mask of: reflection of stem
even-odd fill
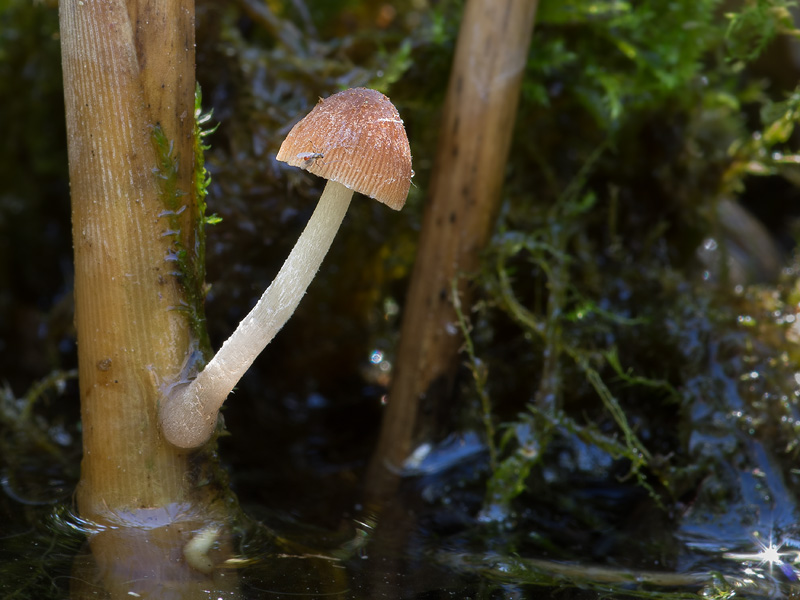
[[[103,597],[114,600],[131,598],[205,600],[212,596],[233,599],[239,598],[238,576],[234,570],[227,568],[226,560],[230,557],[232,542],[229,529],[211,516],[196,512],[189,506],[172,505],[161,508],[137,510],[114,514],[109,526],[100,526],[89,538],[90,553],[79,555],[74,561],[70,599],[75,600]]]

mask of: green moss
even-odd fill
[[[530,101],[550,106],[552,85],[566,84],[563,91],[577,100],[602,127],[613,129],[632,117],[634,112],[663,104],[670,97],[707,84],[717,84],[732,72],[740,72],[746,62],[753,62],[779,33],[797,35],[788,9],[796,4],[791,0],[763,0],[744,4],[739,11],[732,7],[721,20],[719,0],[683,1],[662,0],[591,2],[541,1],[537,17],[537,28],[523,89],[524,97]],[[713,69],[708,68],[711,60],[715,64]]]
[[[212,117],[214,110],[203,113],[202,108],[202,91],[198,83],[195,91],[195,124],[193,128],[195,168],[194,172],[195,198],[198,208],[198,220],[200,225],[213,225],[221,222],[221,218],[215,214],[206,215],[208,189],[211,183],[211,176],[205,165],[205,152],[210,149],[210,145],[205,142],[205,138],[215,132],[220,124],[205,129]],[[205,245],[203,236],[198,254],[197,262],[204,266],[205,262]]]
[[[735,582],[741,565],[700,559],[684,540],[700,540],[711,548],[747,548],[753,531],[795,531],[791,518],[770,520],[770,506],[798,508],[792,491],[799,481],[794,464],[800,450],[795,370],[800,361],[795,330],[797,258],[781,268],[766,269],[764,260],[785,261],[775,250],[741,242],[752,230],[730,228],[727,203],[737,199],[746,206],[757,175],[796,197],[798,91],[771,91],[749,63],[779,31],[796,35],[776,3],[749,2],[724,16],[717,2],[543,3],[538,14],[497,230],[474,282],[483,292],[466,325],[464,390],[489,436],[490,474],[480,515],[492,525],[475,534],[498,556],[547,556],[575,560],[609,556],[632,563],[657,555],[661,565],[716,569]],[[544,566],[540,585],[585,585],[577,580],[556,582]],[[708,583],[703,593],[722,599],[732,587]],[[670,592],[638,590],[633,595],[668,598]],[[774,210],[789,222],[791,200]],[[757,211],[767,198],[760,195],[748,206]],[[528,581],[525,573],[515,571],[508,581]],[[716,248],[714,262],[707,262],[706,248]],[[628,593],[620,582],[612,593]],[[641,533],[649,521],[661,524]],[[745,32],[744,21],[759,26]]]
[[[455,482],[440,472],[426,479],[424,500],[414,507],[426,529],[414,551],[481,580],[483,595],[524,594],[529,586],[592,590],[595,594],[655,598],[758,596],[764,588],[748,588],[740,575],[746,567],[773,592],[794,592],[778,570],[722,559],[723,548],[747,551],[755,528],[763,535],[773,515],[775,531],[796,538],[800,414],[795,370],[800,360],[796,322],[799,297],[797,258],[789,260],[780,279],[734,282],[727,260],[737,255],[737,242],[721,221],[720,204],[733,198],[746,202],[760,181],[780,185],[775,218],[790,222],[797,178],[797,91],[775,89],[752,59],[795,30],[785,11],[793,2],[759,1],[735,3],[654,0],[593,2],[541,0],[527,67],[511,156],[504,174],[504,206],[480,274],[471,274],[479,302],[460,308],[460,327],[468,339],[461,389],[494,455],[483,471],[470,462]],[[296,446],[317,455],[332,425],[311,418],[311,428],[298,424],[304,398],[313,393],[342,402],[347,414],[332,427],[358,435],[340,443],[349,466],[362,463],[371,447],[381,383],[365,384],[359,370],[372,348],[391,349],[396,331],[435,148],[441,107],[463,1],[394,4],[399,16],[386,28],[374,28],[375,6],[352,1],[313,4],[310,25],[299,16],[301,3],[268,3],[277,19],[263,23],[230,4],[198,3],[198,74],[226,123],[211,155],[217,211],[225,216],[208,257],[224,281],[215,297],[215,337],[225,339],[249,295],[268,284],[318,197],[320,182],[270,163],[288,125],[318,99],[346,85],[386,85],[407,123],[418,175],[406,210],[398,215],[356,201],[328,263],[368,266],[324,269],[288,329],[239,391],[230,418],[255,435],[237,434],[238,458],[265,452],[262,426],[272,427],[275,448]],[[13,91],[56,89],[59,77],[27,80],[25,64],[58,47],[35,23],[0,51],[11,128],[22,127],[21,104],[28,105],[23,134],[6,136],[6,220],[40,232],[35,218],[48,214],[40,193],[19,191],[45,180],[36,174],[66,160],[49,158],[46,110]],[[198,116],[193,187],[179,191],[174,178],[178,160],[166,139],[157,142],[165,212],[204,201],[210,184],[202,160],[204,119]],[[274,468],[270,511],[283,500],[300,519],[319,513],[298,501],[319,474],[299,451]],[[171,255],[184,261],[175,274],[188,289],[185,310],[197,331],[202,324],[204,246],[181,247],[173,232]],[[603,562],[704,574],[705,583],[677,588],[614,566],[591,569]],[[22,579],[17,554],[39,557],[38,548],[19,551],[7,537],[9,576]],[[38,256],[20,233],[8,260]],[[468,521],[460,538],[452,515],[472,515],[481,510],[491,523]],[[716,267],[697,260],[706,240],[718,245]],[[438,502],[446,513],[442,538],[429,504]],[[12,220],[15,206],[32,206],[25,222]],[[59,279],[28,267],[31,283]],[[211,221],[202,208],[192,218],[197,229]],[[791,69],[785,55],[765,62]],[[770,194],[758,194],[753,209],[770,201]],[[558,565],[529,557],[553,556]]]
[[[187,315],[192,334],[203,354],[208,357],[211,349],[205,322],[204,302],[207,291],[205,280],[206,266],[205,226],[219,223],[221,219],[216,215],[206,215],[206,198],[212,178],[205,166],[204,152],[210,148],[203,140],[216,130],[216,126],[209,129],[202,128],[210,121],[211,113],[202,113],[202,94],[198,84],[195,93],[194,155],[193,195],[178,188],[178,171],[181,158],[175,155],[172,142],[168,140],[161,127],[157,125],[153,128],[152,139],[156,152],[157,166],[154,171],[159,181],[161,196],[165,209],[161,216],[168,222],[166,235],[171,238],[171,249],[166,259],[175,266],[173,273],[181,283],[186,303],[178,308]],[[193,231],[189,236],[182,229],[186,211],[193,216]],[[192,247],[186,248],[185,239],[194,240]]]
[[[739,11],[732,11],[725,14],[729,23],[726,34],[730,59],[749,62],[758,58],[776,36],[780,34],[798,37],[800,33],[794,23],[790,9],[797,7],[797,2],[793,0],[758,0],[754,2],[749,2],[744,4]]]

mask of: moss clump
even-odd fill
[[[768,90],[751,63],[778,33],[798,35],[780,2],[752,3],[724,15],[716,2],[543,3],[537,24],[500,222],[481,273],[472,275],[485,295],[472,314],[467,358],[478,385],[464,387],[477,406],[492,402],[498,450],[481,515],[504,531],[506,553],[559,556],[553,548],[569,548],[561,558],[614,556],[616,560],[644,566],[657,554],[660,565],[736,571],[737,566],[720,559],[724,548],[746,548],[753,532],[792,532],[791,519],[770,517],[768,506],[798,507],[794,495],[798,401],[793,373],[797,364],[793,334],[796,266],[779,267],[785,259],[771,234],[748,211],[748,192],[765,176],[788,191],[795,187],[797,90]],[[702,540],[719,553],[705,558],[680,540]],[[755,492],[749,472],[770,471]],[[758,517],[747,508],[757,495]]]
[[[202,113],[202,94],[198,83],[195,93],[194,153],[193,195],[178,188],[178,173],[180,157],[174,155],[172,142],[168,139],[160,126],[153,126],[152,138],[156,154],[157,166],[154,172],[157,176],[165,209],[160,216],[168,221],[165,235],[171,239],[171,247],[166,260],[176,266],[172,273],[181,284],[185,297],[185,305],[176,308],[187,314],[193,338],[204,355],[208,357],[211,350],[205,319],[204,301],[208,290],[206,286],[206,249],[205,226],[218,224],[221,220],[216,214],[206,215],[206,198],[211,181],[211,176],[205,165],[205,151],[211,147],[203,140],[217,128],[204,129],[212,113]],[[184,231],[186,212],[191,216],[192,233]],[[186,240],[191,240],[188,248]]]

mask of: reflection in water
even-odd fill
[[[774,544],[765,536],[727,551],[720,546],[706,545],[707,568],[684,571],[626,568],[589,560],[567,562],[507,553],[508,533],[499,528],[475,526],[473,518],[482,498],[466,486],[459,488],[453,474],[437,473],[436,482],[424,468],[419,475],[399,477],[394,497],[349,519],[337,532],[302,523],[303,515],[287,512],[267,514],[265,519],[274,529],[256,521],[222,523],[205,520],[185,506],[117,515],[117,521],[101,525],[82,519],[63,507],[50,511],[44,530],[26,530],[0,539],[0,597],[25,600],[72,599],[250,600],[285,598],[360,600],[440,597],[442,593],[454,598],[524,597],[534,588],[536,597],[549,598],[552,590],[574,587],[586,590],[629,590],[636,584],[654,599],[699,592],[716,598],[726,590],[765,596],[791,593],[800,569],[800,546],[792,532],[775,530]],[[36,587],[24,587],[38,569],[40,573]],[[446,450],[436,447],[432,452],[439,455]],[[25,567],[10,571],[14,563]]]
[[[232,557],[232,539],[229,525],[208,518],[187,505],[170,505],[159,509],[146,509],[109,514],[107,522],[102,524],[71,518],[71,527],[82,529],[87,535],[87,543],[73,563],[70,596],[73,600],[102,598],[117,599],[144,598],[156,600],[240,599],[237,572],[226,564]]]
[[[300,443],[282,446],[283,438],[261,440],[263,456],[281,457],[254,470],[233,467],[234,485],[253,521],[242,517],[228,521],[210,518],[185,505],[109,515],[103,525],[82,519],[61,505],[22,503],[0,492],[0,598],[18,600],[129,598],[240,600],[315,598],[345,600],[457,598],[564,597],[563,588],[645,593],[653,600],[703,592],[714,598],[737,591],[752,595],[789,594],[798,586],[800,548],[793,491],[758,444],[747,443],[750,470],[731,472],[729,489],[741,488],[746,503],[730,502],[730,511],[711,521],[697,503],[675,523],[660,525],[658,509],[641,510],[648,497],[626,482],[595,476],[614,465],[596,461],[590,445],[574,445],[548,468],[561,469],[545,479],[553,497],[529,496],[503,519],[480,522],[476,518],[486,506],[487,453],[480,436],[468,433],[421,446],[401,470],[387,470],[391,480],[384,490],[364,489],[363,475],[350,455],[322,452],[345,427],[331,415],[351,416],[352,410],[321,395],[304,403],[306,414],[286,435]],[[578,507],[599,523],[597,536],[576,518]],[[689,446],[719,441],[707,427]],[[648,548],[657,548],[662,562],[649,561]],[[738,511],[745,511],[752,523],[743,529]],[[709,421],[699,405],[696,418]],[[564,498],[571,498],[576,506],[563,507]]]

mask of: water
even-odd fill
[[[469,431],[420,445],[383,491],[370,488],[366,468],[375,440],[382,388],[366,387],[361,394],[330,398],[317,391],[266,402],[258,419],[242,405],[226,414],[233,436],[220,438],[220,450],[241,508],[228,521],[208,523],[177,506],[170,514],[141,513],[136,528],[105,528],[81,518],[73,511],[72,492],[77,481],[79,433],[74,426],[53,427],[42,412],[38,429],[18,430],[20,455],[0,476],[0,598],[14,600],[85,598],[311,599],[552,598],[647,597],[656,599],[749,597],[762,598],[796,597],[800,592],[800,515],[794,493],[800,473],[786,470],[747,428],[728,428],[726,416],[698,400],[691,412],[692,434],[686,447],[701,460],[712,459],[713,470],[687,495],[664,508],[628,474],[631,465],[572,435],[552,441],[542,464],[526,479],[526,489],[511,503],[499,505],[486,500],[486,481],[490,474],[488,450],[479,431]],[[75,423],[74,416],[66,420],[50,414],[50,422]],[[199,548],[190,561],[190,543]],[[64,398],[53,407],[70,407]],[[48,432],[43,439],[30,432]],[[724,457],[737,455],[735,465]]]
[[[459,443],[455,436],[424,449],[402,477],[392,498],[370,508],[360,503],[365,488],[345,477],[338,489],[330,489],[330,482],[349,470],[350,464],[330,465],[303,488],[320,487],[320,495],[307,494],[291,507],[297,491],[285,485],[271,492],[284,498],[277,508],[242,498],[245,513],[211,534],[209,546],[220,560],[207,574],[194,571],[185,579],[162,567],[167,557],[181,556],[185,543],[170,551],[153,538],[114,567],[126,573],[121,582],[109,584],[110,568],[97,553],[98,541],[108,531],[75,515],[69,498],[58,498],[61,482],[54,486],[50,501],[21,502],[21,496],[4,494],[0,504],[3,534],[0,538],[0,597],[5,599],[94,598],[142,598],[263,599],[330,598],[341,600],[459,598],[599,598],[611,592],[614,597],[705,598],[743,597],[766,598],[797,597],[800,571],[800,528],[796,524],[797,513],[769,458],[756,443],[751,449],[758,469],[739,477],[742,502],[731,503],[731,511],[753,510],[750,529],[740,527],[741,515],[723,515],[712,520],[708,514],[688,511],[677,528],[634,486],[587,480],[566,482],[598,525],[602,512],[617,530],[580,531],[580,512],[566,505],[560,515],[546,500],[510,514],[507,521],[478,524],[487,457],[477,435],[470,433]],[[774,494],[786,494],[768,503],[751,478],[760,478]],[[136,536],[123,529],[127,552],[137,548]],[[137,529],[153,531],[163,524],[150,519]],[[48,498],[46,491],[27,489],[36,498]]]

